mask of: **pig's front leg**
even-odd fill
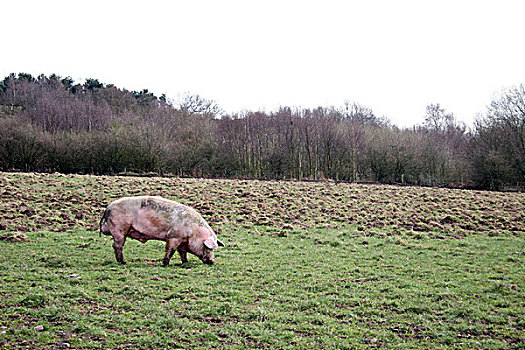
[[[171,238],[173,239],[168,239],[166,245],[166,251],[165,256],[163,260],[163,266],[165,267],[169,265],[170,260],[174,253],[176,249],[176,239],[175,239]]]
[[[188,262],[187,257],[187,252],[183,250],[179,249],[178,248],[178,252],[181,258],[182,263],[186,263]]]

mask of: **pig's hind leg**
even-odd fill
[[[125,243],[127,234],[131,227],[120,227],[110,222],[110,231],[112,235],[114,240],[113,245],[116,261],[122,264],[126,264],[126,263],[123,257],[123,247]]]
[[[114,236],[114,241],[113,246],[117,262],[121,263],[122,264],[126,264],[126,263],[123,257],[123,247],[125,243],[126,238],[125,236],[121,236],[117,237]]]

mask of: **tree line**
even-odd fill
[[[486,113],[480,115],[472,127],[468,128],[438,104],[429,104],[423,125],[400,129],[385,118],[376,116],[371,109],[356,103],[345,102],[342,106],[319,107],[314,109],[282,107],[273,112],[249,111],[231,115],[223,113],[216,103],[196,95],[189,95],[177,102],[170,101],[163,95],[158,97],[147,90],[130,91],[89,78],[83,84],[55,75],[34,77],[28,74],[20,73],[7,76],[0,83],[0,169],[49,172],[106,174],[127,173],[234,178],[319,180],[328,179],[339,181],[392,183],[413,185],[466,187],[499,190],[511,187],[521,188],[525,183],[525,89],[523,85],[505,90],[489,104]]]

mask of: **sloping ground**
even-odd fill
[[[524,198],[522,194],[325,183],[78,176],[0,173],[0,349],[85,349],[262,348],[337,349],[341,348],[468,349],[524,349],[525,340],[524,295],[525,287],[523,219]],[[204,265],[193,255],[185,265],[174,259],[168,268],[162,268],[163,242],[140,243],[130,239],[124,250],[128,265],[115,263],[110,237],[97,237],[98,223],[105,206],[116,197],[140,194],[163,195],[197,207],[217,230],[226,244],[216,252],[217,266]]]
[[[113,200],[123,196],[144,195],[157,195],[174,199],[194,207],[219,231],[224,227],[232,224],[244,228],[257,230],[258,226],[270,227],[273,234],[284,234],[293,229],[355,227],[364,235],[426,234],[439,238],[452,237],[459,238],[469,234],[483,234],[496,235],[504,233],[519,234],[525,232],[525,194],[427,188],[317,182],[222,180],[176,178],[159,178],[121,177],[20,173],[0,173],[0,230],[28,232],[41,230],[62,231],[79,228],[96,230],[101,215],[106,205]]]

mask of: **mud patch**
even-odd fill
[[[29,240],[28,236],[24,234],[17,232],[9,232],[0,235],[0,240],[4,240],[12,242],[28,242]]]

